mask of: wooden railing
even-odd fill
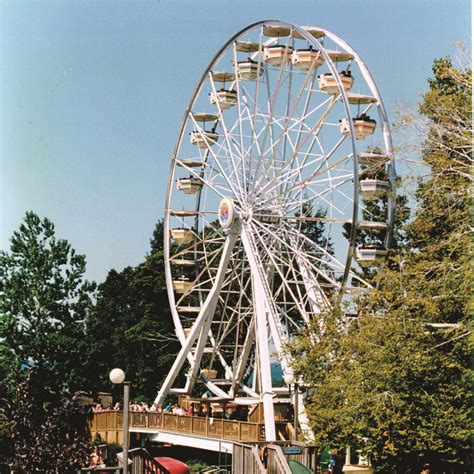
[[[163,466],[151,456],[149,452],[143,448],[136,448],[128,450],[130,464],[128,470],[129,474],[170,474],[170,471]],[[83,468],[76,474],[93,474],[98,472],[101,473],[122,474],[123,470],[122,466],[94,468]],[[121,457],[120,462],[121,464]]]
[[[289,466],[288,461],[283,452],[280,446],[272,444],[267,445],[267,470],[268,474],[291,474],[292,472]]]
[[[283,453],[288,461],[293,460],[299,462],[314,472],[317,472],[318,466],[317,448],[313,446],[308,446],[304,443],[299,441],[287,441],[283,442],[278,442],[274,443],[282,448]]]
[[[236,442],[233,443],[232,466],[232,474],[245,474],[249,473],[260,474],[264,474],[267,472],[260,458],[259,448],[255,445],[244,444]]]
[[[142,448],[137,448],[129,450],[129,458],[132,462],[131,469],[131,474],[170,474],[170,471],[163,466],[158,462],[150,455],[148,451]]]
[[[144,430],[153,432],[155,430],[193,434],[205,437],[236,441],[253,442],[262,440],[262,434],[263,424],[233,420],[204,417],[178,415],[152,412],[142,413],[132,412],[129,416],[130,431]],[[104,442],[122,444],[123,421],[121,412],[106,411],[94,414],[91,425],[91,431],[93,438],[97,433]]]

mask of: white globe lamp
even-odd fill
[[[295,377],[293,372],[285,372],[284,377],[284,381],[286,385],[291,385],[295,383]]]
[[[112,383],[117,384],[121,384],[124,382],[125,378],[125,374],[123,370],[119,368],[115,368],[109,372],[109,377]]]

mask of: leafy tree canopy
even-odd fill
[[[91,368],[90,377],[91,387],[97,391],[105,388],[118,389],[107,385],[109,371],[116,366],[122,368],[132,382],[133,397],[142,396],[148,399],[153,399],[179,348],[177,340],[174,336],[174,329],[166,289],[164,270],[163,239],[163,222],[158,221],[151,242],[151,253],[146,257],[144,262],[135,267],[127,267],[121,273],[111,269],[106,279],[98,288],[97,301],[94,309],[90,314],[87,321],[87,339],[89,348],[86,353],[87,363]]]
[[[37,369],[33,369],[28,372],[28,376],[18,385],[8,410],[8,416],[12,423],[9,441],[10,454],[9,461],[10,466],[16,471],[23,472],[41,471],[56,472],[74,472],[86,465],[90,458],[92,448],[86,407],[80,404],[80,398],[64,391],[58,391],[55,386],[54,375],[52,380],[45,379],[45,370],[40,373]]]
[[[472,349],[469,339],[468,315],[470,292],[470,176],[465,173],[472,157],[467,153],[471,126],[471,70],[454,68],[451,59],[434,61],[433,77],[429,82],[430,90],[424,95],[420,110],[429,124],[422,149],[424,162],[431,170],[429,178],[420,181],[416,195],[417,202],[411,221],[402,227],[404,242],[390,262],[381,271],[378,287],[358,302],[361,316],[350,324],[338,308],[324,316],[324,326],[316,322],[290,346],[296,369],[311,388],[306,407],[318,446],[340,448],[350,445],[371,456],[376,472],[420,472],[423,463],[430,463],[432,472],[471,472],[470,440],[472,435],[471,411],[470,356]],[[440,329],[437,323],[449,324]]]
[[[87,377],[78,364],[81,355],[78,343],[84,336],[84,323],[87,312],[90,308],[94,285],[83,279],[86,263],[84,255],[78,255],[66,240],[56,238],[53,223],[46,218],[42,220],[33,212],[28,212],[18,230],[12,234],[10,251],[0,251],[0,338],[2,345],[0,353],[5,379],[15,379],[21,368],[27,366],[37,367],[40,373],[46,369],[55,376],[56,386],[66,384],[73,388],[80,386]]]

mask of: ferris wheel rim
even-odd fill
[[[192,111],[193,104],[200,93],[209,73],[221,57],[238,38],[251,31],[269,24],[284,26],[298,33],[301,37],[320,50],[326,59],[326,63],[334,75],[339,87],[345,113],[348,118],[352,116],[346,94],[332,60],[319,40],[311,35],[301,27],[288,22],[277,20],[264,20],[252,24],[242,29],[227,40],[214,56],[202,74],[186,108],[181,124],[172,159],[168,182],[164,224],[164,232],[165,268],[168,293],[171,301],[175,301],[174,297],[171,272],[169,244],[170,240],[169,234],[170,230],[170,203],[177,159],[184,136],[185,129]],[[347,279],[350,270],[354,247],[356,226],[352,225],[345,266],[344,285]],[[354,130],[352,121],[348,120],[351,131],[351,141],[353,160],[354,176],[358,176],[357,149],[355,145]],[[183,342],[184,336],[180,318],[175,304],[171,304],[171,309],[179,339]],[[354,187],[352,222],[356,223],[358,219],[359,199],[358,185]],[[382,110],[383,126],[388,127],[385,110],[380,95],[377,90],[377,106],[380,116]],[[361,58],[346,42],[344,49],[348,49],[353,52],[356,62],[365,65]],[[327,30],[320,29],[336,42],[334,38],[341,39]],[[389,212],[389,228],[392,229],[393,219],[393,213]],[[372,85],[376,88],[375,84],[369,72]],[[200,192],[195,202],[199,203]],[[196,212],[199,212],[199,206],[196,204]],[[341,296],[344,289],[342,285],[340,292]],[[393,165],[390,172],[394,175]],[[269,44],[275,40],[268,40]]]
[[[168,393],[191,393],[198,378],[217,396],[243,401],[239,393],[244,393],[245,402],[264,403],[266,440],[276,439],[273,398],[277,393],[271,373],[272,358],[269,347],[272,342],[284,375],[289,375],[291,361],[282,349],[290,335],[288,327],[301,321],[306,325],[311,314],[318,316],[314,308],[327,303],[309,295],[310,289],[337,302],[334,293],[341,299],[350,283],[364,282],[351,267],[356,243],[356,228],[362,229],[378,222],[359,221],[359,210],[364,219],[381,216],[388,230],[385,245],[389,244],[393,227],[395,195],[395,173],[389,124],[380,94],[370,73],[359,55],[343,40],[327,30],[313,28],[314,35],[307,29],[281,20],[263,20],[245,27],[226,41],[203,71],[186,108],[174,149],[168,179],[164,224],[164,250],[167,291],[176,332],[182,347],[155,400],[159,404]],[[271,139],[269,148],[264,133],[261,148],[253,128],[247,150],[242,143],[240,160],[244,172],[240,176],[234,162],[235,143],[231,144],[228,136],[240,125],[239,139],[243,141],[240,84],[236,40],[260,28],[258,52],[250,41],[240,52],[253,51],[258,59],[256,88],[260,84],[259,71],[262,63],[266,80],[268,107],[259,109],[255,91],[253,115],[260,114],[259,134],[276,126],[277,140]],[[385,155],[390,157],[388,188],[392,187],[392,192],[383,203],[382,215],[360,202],[359,190],[362,180],[359,170],[359,158],[363,173],[370,169],[358,154],[357,137],[353,121],[377,123],[365,115],[374,102],[382,125]],[[323,88],[318,79],[319,91],[314,88],[316,72],[321,64],[311,59],[309,68],[294,68],[299,51],[321,54],[336,84],[335,92]],[[304,232],[301,222],[308,222],[308,212],[300,212],[306,202],[311,204],[321,197],[321,215],[323,239],[314,230],[311,239]],[[376,101],[368,96],[347,93],[342,80],[350,76],[353,58]],[[215,227],[214,208],[216,196],[236,207],[239,216],[234,225]],[[177,211],[172,206],[184,180],[192,185],[194,178],[198,178],[193,192],[196,196],[193,210]],[[231,106],[220,105],[214,77],[215,73],[225,83],[218,93],[237,96],[237,119],[231,114],[224,118],[223,111]],[[280,82],[282,71],[286,74],[287,107],[282,113],[270,98],[270,71],[274,79],[278,68],[278,79],[271,82],[273,98],[285,78]],[[196,278],[183,275],[180,291],[174,287],[172,260],[183,265],[195,264]],[[217,115],[193,110],[209,78],[210,102],[217,107]],[[298,105],[305,83],[314,71],[306,98],[309,104],[313,92],[319,105],[306,116],[306,103],[300,116]],[[225,89],[225,84],[232,77],[232,73],[214,71],[214,67],[229,57],[233,47],[235,90]],[[290,31],[283,47],[275,36],[264,42],[265,26]],[[327,118],[331,112],[345,116],[339,128],[343,137],[333,140],[333,133],[319,135],[322,128],[336,126],[338,117]],[[174,382],[187,358],[190,366],[185,389],[172,389]],[[186,147],[181,155],[186,129],[190,127],[190,138],[199,138],[197,159]],[[195,293],[199,296],[198,316],[186,319],[179,304],[185,300],[191,313]],[[284,52],[280,65],[269,61],[267,54],[272,46]],[[333,57],[351,57],[347,70],[338,73]],[[197,160],[201,175],[193,172],[189,178],[182,178],[178,166],[192,172],[192,159]],[[322,33],[346,52],[330,51],[319,37]],[[305,136],[314,140],[298,157],[301,132],[304,127]],[[332,252],[330,238],[345,237],[342,251]],[[194,234],[199,243],[190,245],[186,239],[177,240],[177,232]],[[252,188],[241,185],[247,171],[244,161],[248,153],[251,159],[248,171]],[[196,123],[212,116],[218,117],[210,131]],[[179,215],[183,217],[183,228],[175,227],[171,236],[171,217]],[[310,49],[294,50],[295,38],[308,42]],[[291,80],[299,76],[300,91],[292,97]],[[361,115],[354,116],[349,105],[366,104]],[[339,146],[345,143],[351,152],[340,158]],[[252,169],[252,146],[257,146],[257,165]],[[184,216],[194,218],[194,224],[184,226]],[[294,126],[300,127],[293,142],[290,135]],[[252,295],[246,295],[246,285],[238,285],[244,277]],[[251,200],[244,210],[245,192],[249,192]],[[209,343],[212,354],[208,356],[203,347]],[[327,108],[320,92],[328,93]],[[171,238],[178,249],[171,255]],[[306,119],[321,107],[321,113],[315,114],[306,124]],[[252,368],[254,373],[252,387],[248,386]],[[221,378],[224,369],[224,380],[217,380],[218,363]],[[350,224],[349,239],[345,233],[345,224]],[[224,144],[217,143],[220,134],[225,138]],[[289,47],[295,53],[288,62]],[[309,179],[308,199],[304,194]],[[286,164],[286,144],[290,153]],[[296,191],[287,185],[295,182]],[[283,138],[283,150],[277,149]],[[322,144],[328,136],[330,145]],[[185,261],[191,250],[191,260]],[[317,140],[316,153],[312,148]],[[191,327],[183,327],[191,321]]]

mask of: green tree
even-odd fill
[[[90,308],[94,285],[84,280],[86,261],[84,255],[78,255],[66,240],[56,238],[53,223],[46,218],[42,220],[34,212],[28,212],[18,230],[12,234],[10,252],[0,251],[0,339],[2,343],[0,354],[1,370],[4,376],[3,380],[7,387],[13,387],[23,365],[36,366],[39,373],[47,372],[54,375],[56,386],[68,385],[73,389],[80,388],[86,377],[81,361],[81,355],[79,341],[84,339],[84,323],[87,313]]]
[[[89,316],[87,322],[87,333],[88,349],[86,354],[87,364],[91,368],[90,375],[91,387],[96,390],[107,388],[108,372],[114,367],[121,367],[132,382],[133,396],[143,396],[148,399],[153,399],[179,349],[177,340],[174,335],[174,329],[166,289],[164,270],[163,237],[163,221],[158,221],[151,242],[151,252],[142,263],[135,267],[127,267],[121,273],[111,269],[106,279],[98,288],[97,301],[94,310]]]
[[[45,371],[41,372],[37,369],[30,369],[26,378],[19,383],[8,409],[8,417],[11,421],[12,425],[9,441],[10,455],[7,462],[15,471],[20,472],[46,471],[51,472],[74,472],[81,468],[89,459],[92,448],[86,407],[81,405],[79,397],[64,391],[57,390],[53,373],[48,374],[53,376],[51,381],[45,378]]]
[[[350,445],[370,455],[377,472],[419,472],[422,463],[430,463],[432,472],[471,472],[470,440],[472,435],[471,411],[470,360],[471,350],[468,322],[470,290],[470,246],[469,233],[471,196],[468,169],[471,158],[466,152],[471,125],[471,70],[454,68],[450,59],[435,60],[429,91],[424,95],[420,110],[428,124],[423,150],[424,163],[430,168],[429,178],[420,181],[416,195],[417,201],[412,221],[404,226],[406,241],[382,272],[378,288],[358,303],[363,316],[349,324],[339,308],[325,316],[325,325],[315,324],[295,341],[290,349],[294,355],[296,369],[312,388],[306,407],[319,446],[340,447]]]

